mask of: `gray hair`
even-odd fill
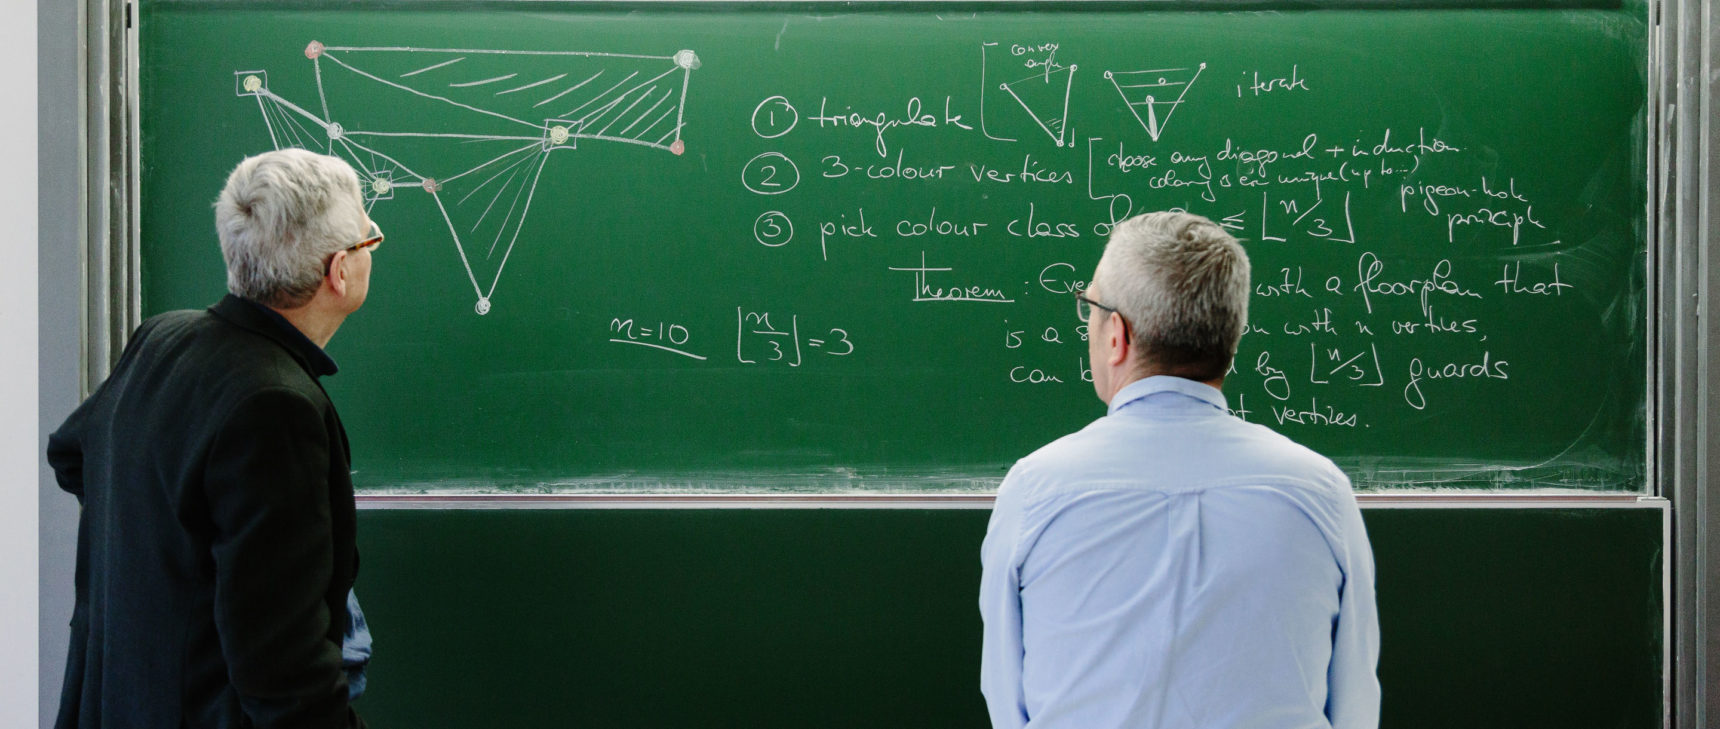
[[[1249,261],[1241,244],[1218,225],[1201,216],[1177,212],[1156,212],[1136,216],[1116,224],[1095,273],[1093,284],[1108,305],[1115,307],[1130,324],[1132,345],[1141,349],[1146,374],[1169,374],[1201,381],[1220,379],[1228,371],[1246,323],[1250,281]]]
[[[293,147],[248,157],[234,168],[215,204],[217,230],[228,273],[228,289],[233,294],[276,308],[293,308],[310,301],[325,275],[324,261],[334,253],[352,245],[364,220],[364,202],[355,171],[342,159]]]

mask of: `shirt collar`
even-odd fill
[[[236,325],[267,337],[283,347],[311,374],[318,377],[332,375],[338,372],[338,366],[332,358],[283,316],[265,305],[229,294],[209,309],[212,313]]]
[[[1202,383],[1179,377],[1164,375],[1157,375],[1138,380],[1127,385],[1115,394],[1110,403],[1107,414],[1113,414],[1133,403],[1154,394],[1162,392],[1172,392],[1202,401],[1222,411],[1228,412],[1227,401],[1223,393],[1218,389]]]

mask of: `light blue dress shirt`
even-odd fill
[[[1378,725],[1380,690],[1376,675],[1379,640],[1371,549],[1349,481],[1329,460],[1267,429],[1229,415],[1221,391],[1190,380],[1160,375],[1131,383],[1113,397],[1108,415],[1020,460],[1001,485],[982,549],[981,613],[985,623],[981,683],[995,728],[1142,729],[1371,729]]]
[[[366,620],[356,597],[355,590],[349,590],[347,605],[350,617],[348,630],[343,640],[342,651],[342,661],[343,669],[348,676],[349,701],[357,700],[364,694],[367,684],[366,670],[373,654],[373,639]]]

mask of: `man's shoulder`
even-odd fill
[[[1019,460],[1009,475],[1014,487],[1042,496],[1052,493],[1096,489],[1134,489],[1154,491],[1190,491],[1225,485],[1270,484],[1298,485],[1336,493],[1349,491],[1349,479],[1330,459],[1271,429],[1229,416],[1209,421],[1197,429],[1164,423],[1144,423],[1113,415],[1099,418],[1084,428],[1057,439]]]
[[[1100,418],[1081,429],[1063,436],[1042,446],[1016,462],[1010,471],[1002,488],[1042,491],[1080,480],[1080,474],[1089,470],[1095,458],[1106,452],[1105,444],[1113,439],[1107,433],[1106,418]]]
[[[207,310],[181,310],[163,313],[146,320],[136,333],[144,360],[170,360],[172,366],[165,369],[169,376],[185,380],[182,384],[201,391],[217,400],[243,399],[259,392],[282,389],[298,392],[315,401],[327,401],[322,389],[285,348],[268,337],[226,320]]]
[[[1079,463],[1083,457],[1099,446],[1099,442],[1104,438],[1105,418],[1100,418],[1080,429],[1060,437],[1038,448],[1020,460],[1017,466],[1031,468],[1054,468],[1060,465]]]
[[[132,339],[147,342],[153,337],[170,336],[179,333],[194,331],[200,327],[205,326],[214,318],[207,310],[172,310],[146,318],[135,331]]]
[[[1248,450],[1262,461],[1263,466],[1275,467],[1289,475],[1299,475],[1346,478],[1342,472],[1329,458],[1283,434],[1257,423],[1249,423],[1237,420],[1235,427],[1238,439],[1252,446]]]

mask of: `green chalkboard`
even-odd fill
[[[1565,9],[1420,8],[1214,12],[1059,5],[803,7],[708,5],[259,6],[153,1],[140,8],[143,286],[146,313],[207,305],[223,292],[209,203],[238,158],[287,144],[334,151],[359,166],[388,243],[377,252],[372,297],[331,342],[342,372],[327,383],[351,433],[361,489],[849,490],[989,489],[1013,460],[1104,413],[1084,378],[1086,349],[1069,294],[1091,274],[1111,223],[1133,212],[1180,207],[1221,221],[1244,240],[1255,269],[1250,328],[1225,388],[1232,409],[1333,457],[1362,487],[1645,488],[1647,182],[1645,12],[1641,6]]]
[[[373,510],[359,512],[364,571],[357,586],[377,641],[369,692],[356,706],[372,725],[430,729],[604,727],[988,727],[978,683],[982,626],[975,603],[987,510],[673,510],[471,511]],[[1658,509],[1365,509],[1378,569],[1383,729],[1474,727],[1656,729],[1665,703],[1662,510]]]

